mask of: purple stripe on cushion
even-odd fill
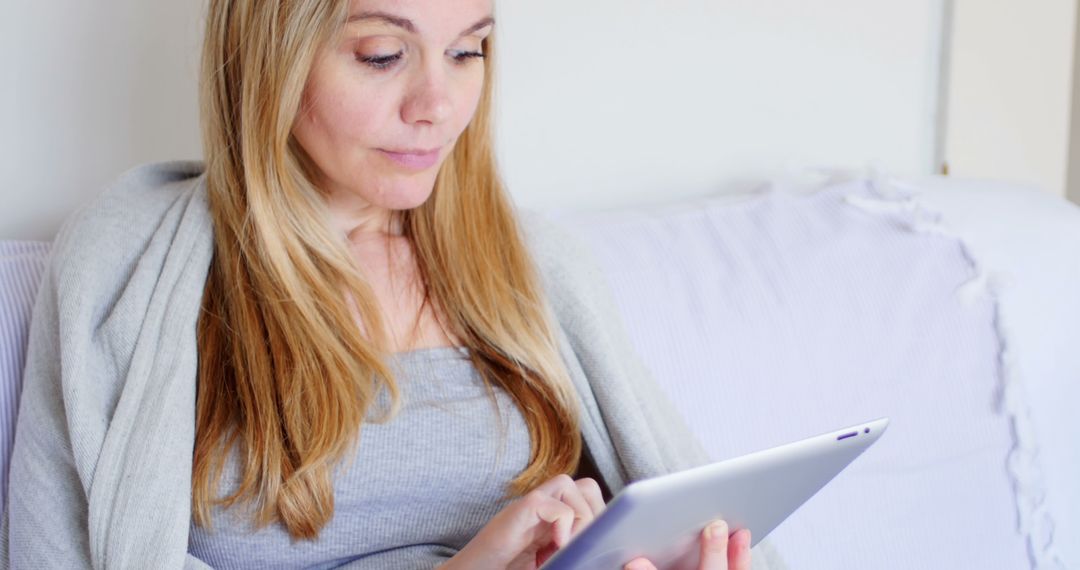
[[[45,269],[49,246],[47,242],[0,241],[0,507],[5,506],[8,483],[8,468],[14,437],[31,314],[41,277]]]

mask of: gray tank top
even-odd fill
[[[502,499],[508,483],[528,465],[530,440],[522,415],[504,390],[494,388],[506,434],[502,439],[493,403],[465,348],[441,347],[396,354],[391,362],[402,391],[402,409],[394,419],[384,424],[364,423],[355,462],[347,471],[344,463],[334,478],[335,511],[332,519],[322,530],[317,541],[292,541],[279,522],[256,531],[242,508],[214,509],[212,532],[191,523],[188,552],[216,569],[326,568],[379,569],[433,568],[458,552],[509,500]],[[221,497],[236,489],[239,477],[234,453],[227,461],[220,487]]]

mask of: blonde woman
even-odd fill
[[[597,274],[578,262],[580,252],[538,221],[521,223],[507,201],[492,158],[491,137],[493,0],[210,0],[200,81],[205,163],[162,163],[133,170],[67,222],[57,239],[35,312],[2,537],[5,568],[534,568],[589,524],[604,509],[604,501],[630,481],[693,466],[707,459],[627,348]],[[750,569],[749,535],[718,524],[701,536],[702,568]],[[643,558],[628,567],[651,568]]]

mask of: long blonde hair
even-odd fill
[[[193,474],[193,518],[198,525],[211,527],[213,505],[252,504],[257,527],[279,521],[295,539],[314,539],[334,514],[332,475],[337,464],[355,452],[362,423],[392,419],[399,409],[399,391],[386,359],[388,346],[378,303],[357,262],[347,250],[345,236],[332,229],[325,200],[313,181],[309,160],[290,135],[309,72],[321,46],[335,38],[347,18],[348,0],[210,0],[203,51],[200,92],[207,187],[216,245],[198,323],[199,370]],[[477,112],[439,172],[432,195],[421,207],[401,213],[404,234],[412,245],[428,298],[444,317],[449,332],[463,342],[486,385],[504,388],[524,415],[531,441],[530,464],[509,484],[507,496],[522,495],[553,475],[576,471],[582,450],[576,394],[558,352],[554,325],[512,209],[496,171],[491,140],[493,38],[483,45],[487,78]],[[226,498],[216,496],[229,451],[236,450],[241,471],[239,488]],[[391,396],[390,410],[374,419],[369,413],[384,387]]]

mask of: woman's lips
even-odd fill
[[[403,150],[393,151],[382,149],[378,149],[382,154],[394,162],[408,169],[415,170],[425,170],[432,167],[438,161],[441,148],[437,148],[430,150]]]

